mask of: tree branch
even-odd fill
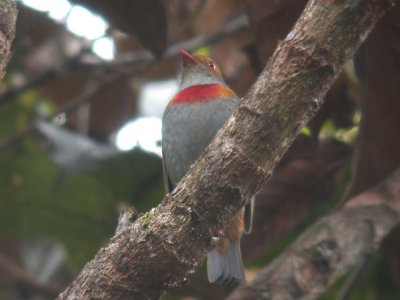
[[[104,76],[101,80],[94,79],[88,82],[88,83],[80,94],[76,98],[62,106],[55,112],[43,118],[45,120],[50,120],[58,115],[62,113],[68,113],[72,112],[76,110],[83,105],[88,103],[98,95],[103,92],[113,84],[117,81],[125,79],[126,75],[120,72],[121,73],[112,74],[108,76]],[[30,123],[24,128],[6,139],[0,141],[0,151],[1,151],[20,141],[24,138],[31,133],[35,131],[36,127],[36,119]]]
[[[26,91],[37,87],[44,83],[64,77],[66,73],[80,69],[90,69],[110,72],[121,67],[125,68],[129,66],[130,74],[132,74],[132,67],[143,66],[150,66],[156,62],[147,51],[140,51],[133,53],[121,55],[117,59],[110,61],[103,61],[90,53],[90,49],[85,46],[76,56],[66,59],[60,66],[55,69],[50,69],[30,79],[21,86],[12,86],[0,94],[0,104],[6,103],[13,99],[20,94]],[[203,36],[190,39],[186,41],[174,44],[167,49],[164,59],[174,57],[179,54],[179,49],[186,49],[190,51],[202,46],[214,44],[230,36],[247,29],[249,25],[248,23],[247,16],[243,14],[225,23],[222,29],[217,33],[210,36]],[[86,56],[93,56],[87,59]]]
[[[316,299],[336,280],[362,261],[365,257],[370,255],[376,251],[383,239],[400,220],[400,167],[396,172],[376,186],[353,198],[342,207],[334,212],[322,218],[309,228],[282,254],[260,272],[252,282],[237,289],[229,298],[230,300],[241,299]]]
[[[67,113],[75,111],[82,105],[91,101],[100,93],[117,81],[128,79],[147,67],[154,65],[157,61],[151,58],[146,51],[124,56],[111,62],[104,62],[86,63],[81,58],[88,50],[84,49],[76,57],[66,60],[62,66],[56,70],[49,70],[28,81],[24,85],[17,87],[13,87],[0,94],[0,104],[8,102],[16,96],[49,80],[53,80],[63,76],[66,71],[70,70],[86,68],[92,68],[100,72],[116,73],[111,80],[107,77],[99,81],[95,90],[92,86],[95,83],[89,83],[78,97],[60,108],[54,113],[47,117],[48,120],[56,116],[61,113]],[[190,51],[204,45],[217,43],[225,38],[242,31],[249,27],[246,15],[240,15],[231,21],[226,23],[222,30],[216,34],[205,37],[204,36],[191,39],[181,43],[173,45],[167,49],[164,58],[169,58],[179,55],[179,49],[187,49]],[[20,141],[35,130],[35,120],[24,128],[7,138],[0,141],[0,151],[4,150]]]
[[[9,0],[5,0],[0,2],[0,81],[4,77],[6,65],[7,65],[10,58],[10,49],[15,36],[15,27],[17,15],[17,9],[15,1]]]
[[[52,298],[56,297],[59,292],[59,290],[52,286],[44,283],[39,282],[35,277],[28,273],[15,263],[0,252],[0,270],[3,274],[7,274],[2,279],[3,283],[6,282],[7,284],[23,290],[28,291],[32,294],[39,294],[47,297],[48,298]]]
[[[80,63],[81,56],[89,50],[83,49],[80,53],[75,56],[71,58],[66,59],[61,66],[55,69],[54,68],[47,70],[42,73],[35,76],[36,77],[31,78],[22,85],[18,86],[12,86],[10,87],[0,94],[0,104],[6,103],[12,100],[17,96],[21,94],[30,89],[32,89],[53,80],[59,79],[60,77],[65,76],[65,73],[85,66]]]
[[[118,299],[157,299],[167,290],[181,286],[202,262],[206,254],[212,247],[211,238],[221,235],[221,230],[229,224],[234,214],[244,205],[245,201],[256,193],[303,126],[316,112],[321,105],[325,94],[339,73],[344,63],[351,58],[381,16],[394,5],[395,1],[381,0],[339,1],[311,0],[291,33],[281,42],[267,66],[240,104],[237,110],[173,192],[165,197],[161,204],[134,222],[129,213],[124,215],[115,235],[107,246],[101,249],[92,261],[88,263],[70,286],[60,295],[58,299],[87,298]]]

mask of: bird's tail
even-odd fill
[[[224,253],[220,252],[217,248],[208,253],[207,266],[208,278],[211,283],[216,283],[226,287],[230,286],[239,282],[243,281],[245,277],[240,248],[240,239],[238,238],[230,242],[229,250]]]

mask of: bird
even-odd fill
[[[188,171],[190,167],[198,158],[203,151],[210,143],[219,129],[223,126],[238,105],[239,99],[233,90],[228,87],[224,80],[220,69],[212,58],[202,55],[192,55],[180,49],[182,64],[181,82],[179,92],[171,99],[166,108],[162,120],[162,145],[164,184],[167,193],[171,192],[179,181]],[[253,197],[246,204],[235,216],[232,222],[221,236],[216,239],[214,249],[209,252],[207,258],[208,281],[227,287],[243,281],[245,277],[240,248],[240,239],[243,233],[249,234],[251,230],[254,205]]]

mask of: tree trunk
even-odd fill
[[[232,300],[261,299],[317,299],[329,286],[378,249],[383,239],[400,220],[400,169],[399,169],[378,185],[351,199],[341,208],[322,218],[309,227],[289,248],[259,273],[253,281],[238,288],[228,299]]]

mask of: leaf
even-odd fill
[[[73,0],[72,2],[82,5],[104,16],[112,26],[126,33],[136,35],[144,47],[151,51],[154,56],[159,58],[165,50],[167,41],[167,25],[165,8],[159,0],[116,0],[112,1],[102,0]]]

